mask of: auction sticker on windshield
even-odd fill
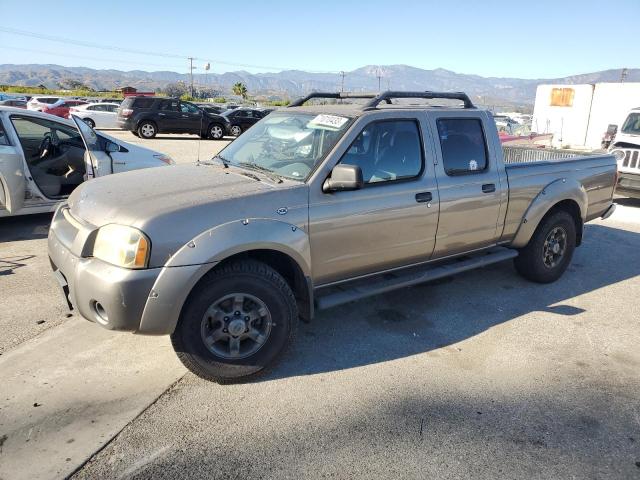
[[[308,127],[312,128],[315,127],[334,129],[340,129],[349,119],[345,117],[323,114],[318,115],[309,122]]]

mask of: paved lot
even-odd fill
[[[0,220],[0,385],[0,478],[53,478],[75,473],[73,478],[492,478],[640,478],[640,217],[640,203],[626,200],[610,220],[592,222],[567,274],[554,285],[535,285],[520,279],[508,263],[324,312],[310,325],[303,325],[293,350],[267,377],[247,385],[218,386],[183,373],[164,340],[108,333],[76,317],[67,318],[60,294],[49,273],[45,238],[49,215]],[[195,161],[198,142],[172,138],[144,141],[122,132],[115,134],[169,154],[177,161]],[[212,156],[222,142],[202,141],[201,150]]]
[[[210,140],[200,140],[198,136],[190,135],[159,134],[156,138],[147,140],[137,137],[127,131],[115,130],[105,130],[104,132],[116,138],[170,155],[177,163],[192,163],[198,160],[209,159],[216,154],[234,138],[226,136],[225,140],[218,141]]]

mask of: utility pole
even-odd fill
[[[381,80],[383,72],[381,67],[378,67],[376,70],[376,74],[378,81],[378,91],[380,94],[381,90]]]
[[[342,78],[341,81],[341,92],[344,92],[344,85],[345,73],[344,71],[340,71],[340,74]]]
[[[188,58],[190,61],[190,85],[191,96],[193,99],[194,95],[194,89],[193,74],[193,70],[195,67],[193,66],[193,62],[194,58],[192,57],[188,57]]]
[[[624,83],[626,79],[628,74],[628,70],[627,68],[623,68],[621,74],[620,82],[623,83]]]

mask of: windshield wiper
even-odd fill
[[[224,168],[228,168],[231,162],[219,154],[217,154],[211,159],[219,159],[222,163],[224,167]]]
[[[246,168],[261,172],[277,183],[283,183],[282,177],[277,174],[271,170],[255,163],[247,162],[239,162],[238,165]]]

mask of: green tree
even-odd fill
[[[242,96],[243,100],[247,98],[248,92],[247,88],[245,84],[240,82],[236,82],[232,87],[234,94]]]

